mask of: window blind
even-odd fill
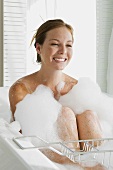
[[[3,84],[5,86],[10,86],[19,78],[25,75],[26,71],[26,29],[26,8],[27,4],[26,0],[4,0],[3,3],[3,21],[4,25],[3,30],[3,45],[4,43],[3,52],[3,65],[4,69],[3,76],[4,81]]]
[[[96,67],[97,72],[97,76],[96,74],[98,84],[99,84],[102,90],[102,91],[106,92],[107,90],[107,71],[108,59],[108,55],[109,43],[112,29],[113,23],[113,0],[98,0],[96,1],[97,5],[97,59],[96,64],[97,62],[97,69]]]

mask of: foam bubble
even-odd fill
[[[83,112],[86,110],[90,110],[94,111],[97,115],[98,117],[104,133],[104,137],[112,137],[113,135],[113,98],[106,95],[106,94],[102,93],[100,87],[90,79],[88,78],[80,78],[78,82],[67,94],[60,97],[59,101],[55,101],[53,93],[50,88],[43,85],[39,85],[35,91],[31,94],[26,95],[24,99],[20,102],[18,103],[16,107],[17,107],[15,114],[15,119],[20,122],[22,129],[23,136],[24,135],[37,135],[48,141],[52,142],[53,141],[59,140],[59,138],[57,134],[56,121],[60,112],[61,112],[62,106],[62,105],[65,106],[69,107],[74,111],[75,115]],[[64,87],[64,83],[60,83],[58,88],[59,92],[61,88]]]
[[[99,119],[105,133],[104,136],[109,137],[107,136],[111,137],[113,136],[113,98],[108,96],[102,92],[98,84],[94,83],[90,78],[83,77],[79,79],[77,85],[76,85],[71,89],[69,93],[60,97],[59,101],[63,106],[67,106],[71,108],[74,111],[75,115],[78,114],[80,114],[86,110],[91,110],[97,113]],[[102,123],[105,122],[107,123]],[[109,131],[110,129],[110,133]],[[111,135],[112,133],[112,136]]]
[[[56,122],[58,115],[60,112],[62,107],[60,103],[57,102],[54,98],[52,91],[47,87],[43,85],[39,85],[34,93],[26,95],[24,99],[17,104],[16,109],[15,116],[15,120],[19,121],[22,128],[22,134],[25,135],[36,135],[44,139],[45,140],[52,142],[53,141],[59,140],[56,130]]]
[[[56,87],[57,91],[60,93],[63,88],[64,88],[65,84],[65,83],[66,82],[62,81],[58,83]]]

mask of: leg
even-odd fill
[[[78,135],[76,122],[76,118],[73,111],[70,108],[66,107],[62,107],[62,112],[58,115],[57,122],[57,127],[59,138],[63,141],[78,140]],[[76,164],[71,162],[73,161],[70,161],[67,157],[61,156],[56,153],[55,153],[52,151],[46,149],[46,150],[41,151],[49,158],[49,159],[55,162],[63,164],[66,163],[75,165],[73,164]],[[74,148],[79,146],[68,145],[70,146],[68,147],[74,147]],[[77,164],[78,166],[80,165],[78,164]]]
[[[41,149],[40,151],[48,158],[52,161],[58,163],[63,164],[67,163],[65,164],[75,164],[71,162],[73,161],[70,161],[67,157],[63,156],[60,155],[54,152],[49,149]]]
[[[68,107],[64,107],[63,106],[62,111],[59,115],[57,120],[57,124],[58,134],[61,140],[66,141],[74,140],[78,140],[78,132],[77,128],[76,119],[74,112],[69,108]]]
[[[79,135],[79,139],[82,140],[93,139],[97,139],[102,138],[102,132],[100,124],[97,116],[93,111],[89,110],[86,111],[81,114],[77,115],[77,122]],[[85,170],[106,170],[107,168],[100,164],[98,164],[92,167],[84,167]],[[83,149],[83,143],[81,143],[80,146],[81,149]],[[97,145],[96,142],[94,143],[95,147]],[[97,143],[100,144],[102,143]]]
[[[102,138],[102,132],[101,127],[99,123],[98,117],[97,116],[93,111],[89,110],[86,111],[81,114],[77,115],[77,122],[79,135],[79,139],[82,140],[93,139],[97,139]],[[81,143],[81,150],[83,146],[83,143]],[[94,144],[96,147],[96,142]]]
[[[105,165],[98,164],[98,165],[91,167],[84,167],[84,170],[105,170],[109,169],[104,166]]]

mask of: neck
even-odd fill
[[[38,76],[40,80],[40,84],[41,83],[50,87],[51,88],[55,88],[56,86],[59,82],[64,81],[64,75],[61,70],[57,70],[53,71],[49,70],[49,69],[45,71],[41,69],[40,69],[38,73]]]

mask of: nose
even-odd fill
[[[58,53],[61,54],[66,54],[67,50],[65,45],[60,45]]]

